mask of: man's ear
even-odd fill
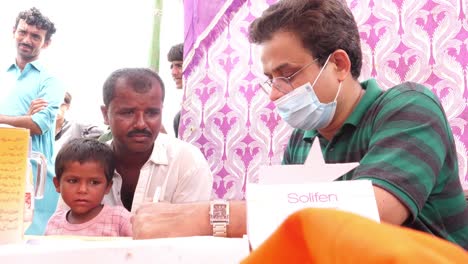
[[[45,40],[43,47],[42,45],[42,49],[46,49],[50,44],[51,43],[51,39],[50,39],[46,41]]]
[[[101,112],[104,120],[104,124],[107,125],[109,125],[107,111],[108,113],[108,108],[104,105],[102,105],[101,108]]]
[[[60,182],[56,176],[54,177],[53,178],[53,183],[57,192],[60,193]]]
[[[345,50],[339,49],[335,51],[330,59],[335,65],[335,72],[338,76],[338,80],[342,81],[346,79],[346,78],[351,72],[351,62],[348,55]]]

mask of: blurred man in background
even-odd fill
[[[40,53],[51,44],[51,37],[56,31],[55,25],[37,9],[33,8],[20,12],[13,27],[13,37],[16,43],[17,54],[14,62],[10,62],[5,66],[6,71],[0,77],[0,85],[2,92],[0,99],[0,123],[29,129],[32,140],[32,150],[43,153],[47,161],[47,175],[44,198],[35,202],[34,218],[30,227],[26,230],[26,234],[39,235],[43,234],[48,220],[55,210],[58,197],[53,185],[54,169],[53,155],[54,151],[55,122],[57,113],[64,96],[64,89],[57,79],[45,68],[39,59]]]

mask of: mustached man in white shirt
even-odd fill
[[[104,204],[123,205],[130,211],[136,211],[142,203],[154,201],[155,193],[160,190],[159,201],[174,203],[182,203],[198,201],[209,201],[212,191],[213,177],[207,161],[199,149],[191,144],[165,134],[160,133],[163,104],[165,92],[162,80],[154,71],[146,68],[126,68],[114,71],[106,80],[103,87],[103,98],[104,104],[101,108],[105,123],[109,126],[113,136],[111,144],[116,160],[116,169],[110,193],[104,197]]]

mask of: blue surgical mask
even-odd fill
[[[307,130],[321,129],[329,125],[333,118],[335,113],[337,104],[336,100],[341,90],[342,83],[341,81],[334,101],[326,104],[320,102],[314,91],[313,87],[322,73],[327,64],[330,57],[330,55],[312,84],[309,82],[295,89],[289,93],[281,97],[274,102],[281,117],[292,127]]]

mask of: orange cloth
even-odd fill
[[[245,264],[256,263],[351,263],[458,263],[468,264],[468,252],[459,246],[426,233],[398,226],[383,223],[379,223],[352,213],[330,209],[308,208],[299,211],[289,216],[281,226],[258,248],[241,262]]]

